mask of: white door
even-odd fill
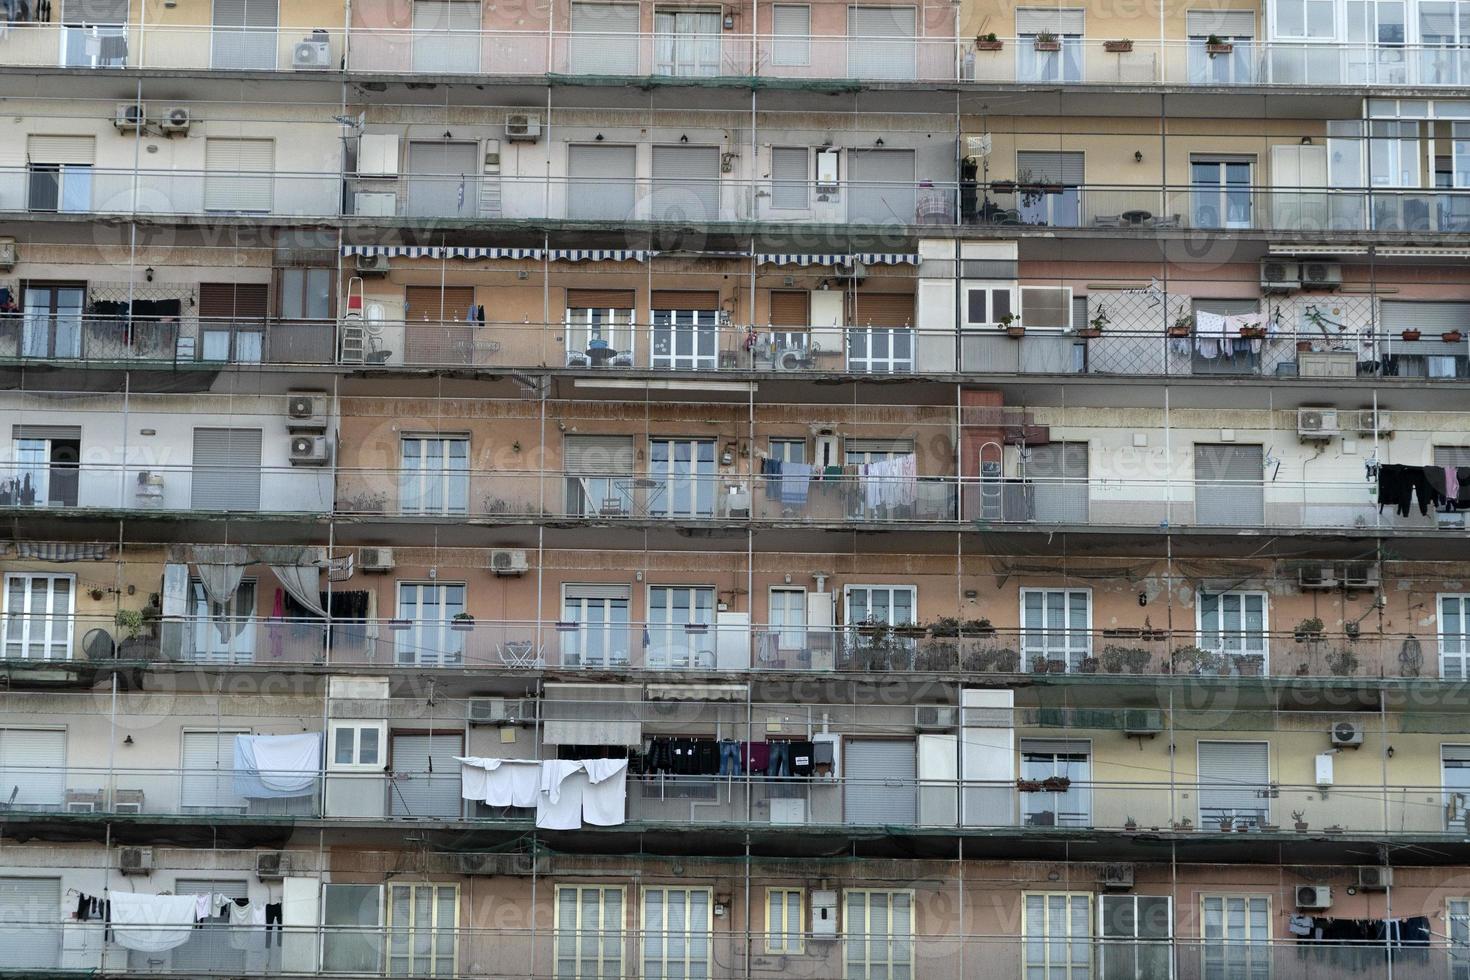
[[[806,634],[807,593],[805,589],[774,588],[770,590],[769,611],[769,626],[771,634],[776,637],[781,649],[798,650],[805,646]]]
[[[13,573],[6,575],[4,607],[5,625],[5,659],[58,660],[71,660],[75,605],[75,577],[70,575]]]
[[[571,628],[559,628],[563,665],[589,667],[628,666],[630,654],[630,588],[622,585],[564,585],[562,623]]]
[[[1470,679],[1470,617],[1470,594],[1441,594],[1438,598],[1438,632],[1440,667],[1440,676],[1449,679]]]
[[[192,646],[189,652],[192,661],[216,664],[246,664],[254,661],[256,631],[256,586],[254,581],[242,580],[233,595],[224,603],[211,602],[202,582],[191,581]]]

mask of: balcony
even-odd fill
[[[0,360],[60,362],[75,361],[185,370],[211,370],[227,364],[320,364],[332,361],[336,328],[333,321],[318,321],[189,317],[96,316],[78,311],[73,314],[0,314]]]

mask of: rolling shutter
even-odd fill
[[[653,204],[652,217],[656,220],[686,221],[699,222],[714,220],[718,217],[719,206],[720,150],[716,147],[682,146],[655,146],[652,151]]]
[[[913,7],[856,6],[849,8],[849,36],[857,38],[876,38],[885,39],[914,37],[916,33],[916,13]]]
[[[543,740],[547,745],[586,745],[641,746],[643,737],[638,712],[643,690],[637,685],[562,683],[546,683],[542,702]]]
[[[917,758],[915,741],[909,740],[852,739],[845,744],[843,762],[845,823],[861,825],[911,825],[917,822]]]
[[[912,150],[849,150],[847,154],[850,180],[848,217],[851,222],[881,224],[912,224],[916,219],[915,158]]]
[[[634,440],[632,436],[595,436],[569,435],[564,437],[563,449],[564,459],[564,471],[571,475],[596,476],[624,476],[635,472],[635,455]]]
[[[30,135],[27,139],[27,156],[30,163],[38,163],[82,165],[90,165],[94,163],[95,155],[95,138],[90,136],[68,136]]]
[[[199,287],[199,305],[198,314],[201,319],[260,322],[268,315],[268,285],[263,283],[201,283]]]
[[[808,309],[808,294],[804,291],[771,291],[770,299],[769,322],[771,326],[804,327],[810,324]]]
[[[474,304],[474,287],[436,287],[411,286],[406,288],[407,319],[413,321],[467,323],[469,311]]]
[[[181,806],[203,810],[244,810],[248,801],[234,793],[234,737],[244,731],[210,731],[206,732],[184,732],[183,737],[181,759],[184,772],[181,781]]]
[[[1085,154],[1078,152],[1046,151],[1022,151],[1017,154],[1018,173],[1023,179],[1040,183],[1079,186],[1085,183],[1084,168]]]
[[[1029,8],[1016,10],[1016,31],[1018,35],[1032,35],[1044,33],[1050,33],[1058,35],[1080,35],[1084,33],[1085,17],[1084,10],[1080,8]]]
[[[651,295],[651,308],[655,310],[685,310],[714,311],[719,309],[719,293],[714,291],[674,290],[654,290]]]
[[[1420,302],[1397,300],[1382,300],[1380,306],[1380,319],[1387,329],[1396,332],[1411,328],[1420,329],[1425,335],[1439,334],[1453,330],[1470,331],[1470,303],[1456,302]]]
[[[639,69],[639,46],[640,12],[638,3],[573,3],[571,7],[568,68],[572,74],[615,75],[636,74]]]
[[[880,458],[907,455],[915,452],[914,440],[906,439],[857,438],[846,438],[844,445],[845,453],[853,455],[860,454],[876,456]]]
[[[1470,466],[1470,447],[1434,446],[1432,450],[1433,457],[1432,465],[1439,466]]]
[[[1196,524],[1250,526],[1263,523],[1263,453],[1260,445],[1226,445],[1196,444],[1194,469]]]
[[[254,511],[260,508],[262,429],[195,428],[193,447],[191,509],[205,511]]]
[[[128,22],[129,0],[63,0],[62,7],[63,23],[70,25],[120,25]]]
[[[450,734],[393,734],[391,746],[393,778],[390,783],[391,815],[396,816],[437,817],[457,820],[461,815],[459,766],[454,757],[464,754],[462,734]]]
[[[803,209],[809,206],[808,171],[810,152],[807,148],[777,147],[772,149],[772,187],[771,207],[779,209]]]
[[[274,157],[274,141],[267,139],[208,138],[205,142],[205,209],[212,211],[249,212],[267,212],[271,210]]]
[[[0,729],[0,800],[11,801],[19,808],[61,808],[66,780],[66,731],[31,729]]]
[[[563,586],[566,599],[573,600],[603,600],[612,599],[631,600],[631,586],[619,584],[567,584]]]
[[[568,213],[571,218],[589,219],[626,220],[633,216],[635,201],[635,148],[629,146],[573,145],[568,149],[569,183],[575,189],[568,204]]]
[[[634,290],[600,289],[567,289],[566,303],[567,309],[600,309],[633,310],[636,306],[636,294]]]
[[[1259,301],[1248,299],[1197,299],[1192,302],[1192,309],[1194,313],[1209,313],[1221,316],[1235,316],[1256,313],[1259,309]]]
[[[274,28],[277,24],[278,0],[214,0],[214,27],[225,27]]]
[[[46,439],[54,441],[63,440],[81,440],[81,426],[68,426],[25,424],[17,424],[12,426],[12,439]]]
[[[1226,815],[1253,820],[1267,812],[1267,801],[1263,796],[1269,789],[1269,755],[1267,742],[1200,742],[1198,746],[1200,821],[1202,828]]]
[[[1255,13],[1251,10],[1191,10],[1186,12],[1186,35],[1192,38],[1207,38],[1212,35],[1224,38],[1253,38],[1255,33]]]
[[[853,299],[853,324],[859,326],[873,326],[886,327],[909,326],[913,323],[914,307],[914,294],[858,292]]]
[[[59,967],[62,944],[61,879],[55,878],[0,877],[0,948],[4,949],[6,968],[10,970],[47,970]]]
[[[406,212],[410,217],[472,217],[478,213],[480,152],[479,144],[470,142],[414,141],[409,144],[407,161],[408,179]]]
[[[1036,519],[1045,522],[1084,523],[1088,520],[1089,489],[1088,484],[1088,444],[1079,443],[1054,443],[1031,447],[1025,470],[1028,479],[1036,481],[1032,488]]]

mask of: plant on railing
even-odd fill
[[[1103,648],[1100,659],[1102,669],[1108,673],[1142,674],[1147,672],[1153,657],[1147,649],[1139,647],[1127,647],[1116,645],[1108,645]]]
[[[1171,825],[1174,831],[1183,832],[1191,831],[1193,828],[1192,818],[1185,817]]]
[[[115,625],[124,633],[125,639],[134,639],[142,633],[145,624],[142,610],[118,610],[114,616]]]
[[[1355,621],[1348,621],[1343,624],[1344,633],[1347,639],[1351,640],[1355,640],[1359,638],[1361,631],[1361,626],[1359,622]]]
[[[1458,329],[1442,332],[1441,337],[1442,341],[1448,343],[1459,343],[1463,338],[1463,333]]]
[[[1233,53],[1234,44],[1224,40],[1217,35],[1212,34],[1207,37],[1205,47],[1206,52],[1212,60],[1216,55],[1228,55]]]
[[[1358,657],[1351,651],[1343,649],[1330,653],[1326,656],[1326,663],[1329,670],[1333,675],[1343,677],[1355,675],[1360,664]]]
[[[1413,328],[1409,328],[1401,331],[1401,340],[1412,342],[1420,340],[1422,334],[1420,330]]]
[[[1068,791],[1071,782],[1069,777],[1061,776],[1050,776],[1045,778],[1041,782],[1041,790],[1047,792],[1064,792]]]
[[[1299,832],[1304,832],[1308,830],[1308,824],[1304,818],[1305,812],[1300,810],[1291,811],[1294,823],[1294,829]]]
[[[1193,645],[1177,647],[1171,654],[1170,659],[1171,671],[1176,674],[1182,674],[1198,676],[1216,672],[1220,669],[1221,659],[1217,654]]]
[[[944,642],[926,644],[915,656],[914,669],[918,671],[939,672],[956,670],[960,662],[960,651],[957,644]]]
[[[1134,832],[1139,828],[1135,817],[1128,815],[1125,819],[1123,826],[1125,831],[1130,832]]]
[[[1024,336],[1025,328],[1022,323],[1019,316],[1013,313],[1008,313],[999,319],[998,324],[1007,334],[1010,338],[1019,338]]]
[[[1019,778],[1016,783],[1017,791],[1024,793],[1034,793],[1043,791],[1042,780]]]
[[[1175,338],[1187,338],[1192,334],[1195,324],[1195,319],[1192,313],[1179,313],[1174,322],[1167,330],[1167,336]]]
[[[467,612],[461,612],[454,615],[451,620],[451,629],[464,632],[472,630],[475,624],[475,619],[473,615]]]
[[[1296,642],[1306,642],[1312,640],[1320,639],[1325,629],[1324,623],[1320,618],[1312,617],[1301,621],[1294,627],[1293,634]]]
[[[961,665],[966,672],[984,673],[1015,673],[1018,669],[1020,658],[1015,650],[1007,648],[1000,648],[974,652],[967,655]]]
[[[1219,827],[1222,832],[1231,832],[1234,822],[1233,817],[1227,816],[1222,816],[1219,821]]]
[[[1035,50],[1045,52],[1052,52],[1059,51],[1061,46],[1060,40],[1054,32],[1044,31],[1034,35],[1034,44]]]
[[[1121,39],[1104,41],[1103,44],[1105,52],[1119,54],[1132,52],[1134,43],[1131,39]]]
[[[339,510],[344,512],[361,513],[382,513],[386,510],[387,502],[386,494],[366,492],[355,496],[343,497],[339,504]]]
[[[1092,338],[1101,336],[1102,332],[1111,322],[1103,305],[1099,304],[1097,311],[1088,321],[1088,326],[1075,331],[1079,337]]]
[[[978,51],[1000,51],[1003,47],[1003,43],[993,31],[989,33],[978,35],[975,40],[975,49]]]

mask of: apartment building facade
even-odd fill
[[[1268,0],[1261,4],[566,3],[0,0],[0,387],[4,688],[0,697],[0,971],[39,975],[651,978],[1273,978],[1470,976],[1470,735],[1463,720],[1470,655],[1464,512],[1470,505],[1470,203],[1467,9],[1444,1]]]

